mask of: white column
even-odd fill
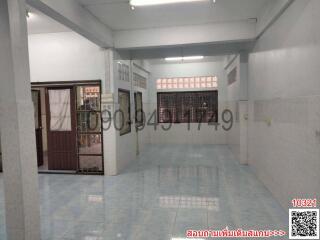
[[[39,204],[35,134],[35,129],[31,96],[28,50],[27,30],[25,0],[0,0],[0,112],[1,140],[3,156],[3,166],[6,214],[6,218],[7,240],[40,240],[40,217]]]
[[[105,49],[105,65],[106,73],[105,82],[106,80],[105,87],[105,92],[103,92],[101,99],[101,107],[104,112],[103,119],[107,120],[110,116],[111,125],[109,129],[103,131],[104,141],[104,170],[104,174],[109,176],[113,176],[118,174],[117,163],[117,136],[118,132],[115,129],[113,124],[114,118],[113,114],[115,110],[115,97],[118,97],[115,93],[116,86],[114,80],[114,53],[112,49]],[[106,122],[104,125],[104,129],[106,129],[108,124]],[[110,115],[106,113],[109,111]]]

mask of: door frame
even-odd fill
[[[129,118],[127,123],[129,124],[129,127],[127,131],[122,133],[121,134],[121,129],[119,132],[120,136],[125,136],[123,135],[131,134],[132,130],[132,120],[131,111],[132,113],[131,106],[131,91],[126,89],[118,88],[118,97],[119,109],[120,111],[120,103],[119,99],[120,99],[119,95],[120,95],[119,93],[122,92],[123,94],[127,94],[128,98],[128,116]],[[124,127],[123,125],[122,127]]]
[[[142,126],[145,124],[144,119],[145,116],[143,108],[143,93],[140,91],[134,91],[134,108],[135,112],[134,116],[135,122],[134,120],[135,124],[136,140],[136,153],[137,157],[140,153],[139,135],[139,131],[140,132],[138,128]],[[141,112],[142,116],[142,122],[138,122],[137,115],[138,111],[137,106],[138,106],[137,97],[139,94],[141,97],[141,109],[139,109],[143,112]]]
[[[37,115],[38,121],[38,129],[35,129],[36,138],[36,142],[37,146],[36,145],[37,155],[37,163],[38,167],[43,165],[44,163],[43,145],[43,141],[42,136],[43,138],[42,125],[42,113],[41,96],[41,91],[38,89],[33,89],[30,91],[35,92],[39,93],[38,94],[38,117]],[[41,135],[39,141],[37,141],[38,133],[37,131],[40,131]],[[38,146],[38,145],[40,141],[41,147]],[[39,165],[39,162],[43,163]]]
[[[101,108],[101,103],[102,87],[101,80],[78,80],[74,81],[59,81],[37,82],[32,82],[31,85],[31,90],[34,90],[40,88],[44,88],[46,93],[49,88],[66,88],[70,87],[74,93],[74,102],[75,106],[74,110],[76,115],[76,101],[77,97],[76,94],[76,90],[75,92],[77,86],[85,86],[98,85],[100,89],[100,106]],[[104,148],[103,141],[104,143],[103,134],[103,122],[101,118],[101,138],[102,156],[102,172],[97,173],[93,172],[94,173],[88,172],[84,173],[78,171],[79,165],[79,159],[77,141],[78,136],[77,135],[77,129],[75,131],[76,137],[75,135],[76,141],[76,148],[77,166],[77,170],[73,171],[56,170],[50,171],[52,170],[44,171],[38,171],[38,173],[61,174],[72,174],[99,175],[104,175]],[[47,105],[47,97],[45,97],[46,116],[47,125],[48,124]],[[75,115],[75,123],[76,129],[77,127],[77,116]],[[48,139],[48,132],[49,126],[47,126],[47,141]],[[102,113],[101,116],[102,118]]]

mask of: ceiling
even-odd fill
[[[245,20],[249,18],[254,18],[258,17],[260,12],[263,8],[267,1],[276,1],[274,0],[217,0],[215,4],[210,0],[199,2],[173,4],[142,7],[137,7],[132,11],[129,5],[129,0],[76,0],[81,4],[106,25],[115,30],[124,30],[146,28],[171,26],[192,25],[219,22]]]
[[[71,31],[70,29],[59,23],[54,20],[41,12],[34,9],[35,8],[28,7],[29,17],[27,18],[28,28],[28,34],[52,33],[57,32],[67,32]]]

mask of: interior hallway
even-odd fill
[[[157,240],[184,239],[186,229],[222,229],[227,226],[231,229],[241,227],[245,229],[287,229],[287,214],[260,181],[255,176],[248,166],[240,165],[234,158],[228,147],[224,145],[205,145],[201,146],[187,145],[150,145],[139,157],[138,163],[134,163],[123,173],[115,177],[101,176],[55,175],[48,174],[39,176],[41,208],[41,224],[42,240],[63,240],[71,239],[96,240],[101,239],[112,240],[116,239],[137,240]],[[2,175],[0,175],[0,239],[5,239],[4,208]]]

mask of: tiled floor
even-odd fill
[[[233,228],[238,227],[260,229],[273,228],[287,230],[287,213],[282,209],[269,192],[254,175],[247,166],[240,166],[234,159],[227,146],[188,146],[184,145],[168,146],[158,146],[148,146],[138,160],[122,174],[114,177],[92,176],[58,175],[39,175],[41,203],[42,240],[66,240],[70,239],[79,240],[148,240],[159,240],[180,239],[184,238],[186,229],[218,229],[226,227]],[[0,240],[5,239],[3,192],[3,180],[0,174]]]

